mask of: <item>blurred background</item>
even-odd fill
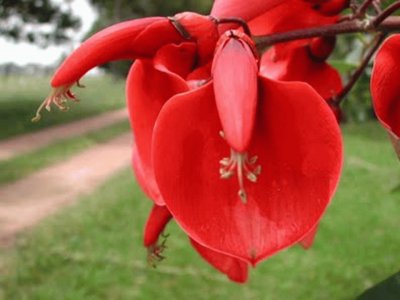
[[[56,67],[83,40],[95,32],[111,24],[127,19],[158,15],[173,15],[184,10],[208,14],[213,0],[0,0],[0,299],[300,299],[400,299],[400,220],[400,180],[399,165],[385,133],[376,122],[371,106],[369,84],[371,66],[344,103],[345,122],[342,126],[345,143],[345,165],[340,187],[322,222],[313,249],[306,251],[296,246],[269,259],[252,270],[249,283],[243,286],[232,283],[205,263],[190,246],[186,237],[174,222],[169,225],[167,259],[154,269],[146,264],[146,251],[142,246],[142,232],[151,204],[137,187],[130,169],[130,147],[131,139],[124,98],[125,77],[132,62],[123,61],[105,65],[90,72],[81,82],[88,87],[77,91],[81,104],[72,103],[70,111],[65,114],[55,109],[51,114],[46,112],[39,123],[30,122],[37,108],[50,91],[49,80]],[[370,42],[369,36],[351,35],[339,38],[337,50],[330,62],[339,69],[345,81],[358,65],[366,45]]]

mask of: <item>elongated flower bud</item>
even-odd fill
[[[229,145],[235,150],[239,152],[245,151],[250,142],[255,120],[255,115],[257,104],[257,82],[258,66],[253,44],[249,38],[243,34],[235,31],[230,31],[222,37],[217,48],[212,68],[212,72],[214,83],[214,90],[217,107],[225,138]]]
[[[87,40],[69,56],[58,69],[53,77],[51,83],[53,87],[57,87],[73,83],[80,79],[86,72],[95,67],[111,61],[123,59],[134,59],[140,57],[146,57],[153,56],[156,51],[164,44],[172,42],[178,42],[183,39],[167,18],[157,17],[152,17],[123,22],[107,28],[97,33]]]
[[[144,235],[144,246],[149,247],[157,243],[159,237],[170,220],[171,220],[172,216],[167,208],[163,206],[154,205],[152,209],[146,224]]]
[[[332,53],[335,47],[336,43],[336,37],[334,36],[328,36],[324,37],[318,37],[311,40],[309,46],[309,53],[311,58],[316,61],[319,62],[325,61]]]

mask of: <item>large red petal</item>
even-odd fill
[[[242,40],[234,37],[225,37],[228,39],[217,49],[213,63],[212,72],[214,83],[214,90],[217,107],[225,137],[230,146],[239,152],[244,151],[249,145],[254,125],[257,102],[257,78],[258,68],[256,59],[249,45]]]
[[[252,142],[248,150],[249,156],[258,155],[257,163],[263,168],[256,183],[245,180],[247,202],[243,203],[238,195],[239,186],[236,178],[221,179],[219,175],[219,161],[224,157],[229,156],[230,148],[218,133],[221,129],[211,83],[201,88],[188,93],[175,96],[163,107],[155,127],[153,143],[153,155],[156,178],[165,201],[174,217],[184,230],[198,243],[216,250],[245,260],[255,264],[261,260],[299,241],[318,223],[334,192],[338,181],[342,163],[342,145],[338,126],[333,116],[320,96],[306,84],[300,83],[274,82],[261,77],[260,82],[262,86],[260,98],[258,119]]]
[[[135,62],[128,76],[126,89],[127,101],[131,123],[134,132],[135,142],[135,147],[133,155],[133,166],[139,183],[148,196],[159,205],[164,205],[163,201],[155,180],[151,157],[151,148],[153,128],[160,110],[169,98],[178,93],[184,92],[189,89],[185,81],[179,75],[186,75],[190,72],[193,61],[193,46],[189,43],[185,43],[179,46],[168,45],[161,49],[157,54],[154,60],[139,60]],[[175,61],[175,65],[170,62],[171,58]]]
[[[95,34],[87,40],[69,56],[57,70],[51,81],[53,87],[68,85],[78,80],[88,71],[96,66],[103,64],[110,61],[124,59],[134,59],[140,57],[148,57],[153,56],[160,47],[168,43],[179,43],[183,39],[167,18],[157,17],[152,17],[123,22],[109,27]]]
[[[245,283],[248,278],[248,264],[245,262],[236,258],[220,253],[219,253],[201,245],[192,239],[189,239],[192,245],[201,256],[204,259],[211,265],[221,272],[227,275],[230,280],[240,283]]]

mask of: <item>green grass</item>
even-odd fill
[[[89,77],[82,82],[88,87],[81,89],[74,87],[73,90],[81,101],[79,104],[73,103],[69,103],[70,109],[68,112],[62,112],[53,106],[51,114],[44,110],[41,122],[32,123],[31,119],[35,114],[36,110],[50,92],[49,78],[39,77],[0,77],[0,139],[27,132],[34,131],[50,126],[75,120],[107,111],[123,107],[125,105],[124,94],[124,81],[117,81],[105,76],[93,78]]]
[[[61,141],[33,152],[21,155],[6,161],[0,161],[0,185],[16,180],[30,174],[39,169],[49,165],[68,158],[77,153],[90,147],[104,142],[129,130],[130,126],[128,121],[123,121],[94,132],[88,133],[84,135]]]
[[[120,173],[95,193],[74,206],[47,220],[32,231],[21,236],[16,248],[3,253],[3,264],[0,269],[4,276],[0,278],[4,299],[220,299],[354,299],[365,290],[398,271],[400,267],[399,202],[400,193],[394,189],[400,182],[400,166],[383,131],[372,123],[362,127],[353,125],[345,128],[346,161],[340,187],[322,222],[314,247],[308,251],[295,247],[281,253],[262,263],[252,272],[250,282],[244,286],[231,283],[201,260],[188,243],[187,239],[176,224],[171,224],[167,231],[171,234],[168,240],[167,259],[156,269],[146,267],[145,258],[146,254],[141,245],[141,236],[146,216],[151,206],[134,183],[130,170]]]

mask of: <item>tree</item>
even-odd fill
[[[51,43],[58,44],[65,42],[70,39],[66,31],[72,29],[78,29],[81,24],[79,18],[73,15],[69,8],[54,4],[51,0],[0,0],[0,35],[15,41],[25,41],[37,44],[41,46],[46,46]]]

